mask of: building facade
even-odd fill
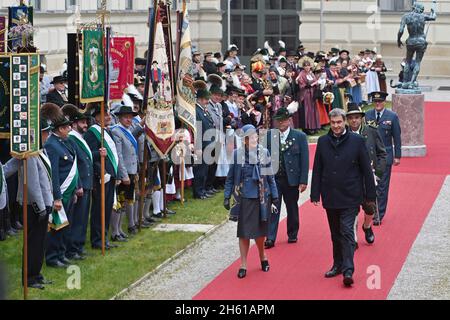
[[[228,30],[230,30],[230,42],[237,45],[241,51],[242,62],[246,62],[257,48],[262,48],[265,41],[269,41],[274,50],[279,50],[278,40],[284,40],[288,49],[295,49],[301,40],[307,51],[316,51],[320,49],[320,32],[321,0],[232,0],[228,5],[228,0],[189,0],[188,5],[190,19],[192,42],[194,49],[202,51],[226,51],[228,44]],[[412,0],[323,0],[323,51],[334,47],[345,48],[355,53],[364,48],[376,49],[383,57],[392,74],[398,73],[405,49],[397,49],[396,40],[401,16],[411,8]],[[75,32],[77,18],[83,23],[94,21],[101,0],[25,0],[35,7],[34,23],[38,30],[35,36],[36,45],[45,57],[50,74],[56,74],[61,67],[67,54],[67,33]],[[136,37],[137,55],[142,56],[147,47],[148,32],[147,23],[150,0],[108,0],[108,9],[111,13],[107,21],[111,23],[115,34]],[[450,2],[438,2],[438,20],[430,25],[428,35],[429,47],[424,61],[421,76],[433,76],[450,77],[450,38],[448,34],[450,27]],[[6,6],[19,4],[19,0],[0,0],[0,14],[7,14]],[[432,0],[425,0],[426,12],[430,10]],[[178,0],[172,0],[175,11]],[[405,31],[404,40],[408,36]],[[231,22],[228,27],[228,18]]]

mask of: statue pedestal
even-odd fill
[[[424,94],[397,94],[399,93],[393,95],[393,111],[397,113],[399,117],[402,134],[401,133],[402,143],[402,157],[426,157],[426,146],[424,142]]]

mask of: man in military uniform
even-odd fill
[[[380,180],[386,168],[386,161],[387,155],[384,143],[375,125],[371,122],[366,125],[363,120],[365,113],[356,103],[349,103],[348,105],[347,120],[350,130],[354,133],[361,135],[365,140],[375,177],[376,180]],[[363,203],[363,209],[365,212],[365,216],[364,223],[362,227],[365,234],[365,240],[371,245],[375,239],[372,227],[373,216],[376,212],[376,207],[369,206],[365,203]],[[355,230],[355,238],[357,242],[356,233],[356,227]]]
[[[104,126],[104,148],[101,147],[101,113],[100,104],[96,103],[88,106],[88,110],[95,119],[95,123],[89,128],[84,137],[92,152],[94,164],[94,178],[91,217],[90,223],[91,231],[90,235],[92,248],[97,249],[101,249],[102,244],[101,221],[101,163],[100,158],[105,157],[105,239],[107,239],[107,234],[109,229],[111,213],[113,207],[116,184],[116,180],[118,176],[118,164],[119,160],[115,143],[112,132],[108,128],[111,122],[111,116],[108,109],[105,107]],[[105,249],[109,250],[111,248],[117,247],[117,245],[111,243],[107,240],[105,242]]]
[[[198,89],[196,95],[197,99],[196,110],[197,132],[202,134],[197,135],[197,140],[195,144],[197,160],[195,162],[193,167],[194,175],[193,188],[194,194],[194,198],[201,199],[205,199],[212,196],[212,194],[206,192],[206,186],[208,174],[208,166],[205,162],[203,153],[208,146],[212,143],[214,143],[215,137],[214,137],[209,141],[203,141],[203,135],[209,130],[215,130],[215,125],[207,107],[210,96],[210,92],[206,88],[206,83],[202,82],[205,86]]]
[[[69,140],[73,142],[73,145],[77,155],[77,159],[78,169],[83,195],[77,199],[74,209],[74,214],[71,228],[72,242],[68,250],[67,258],[74,260],[84,260],[84,247],[86,239],[92,197],[93,177],[93,159],[91,151],[83,136],[87,131],[88,127],[87,118],[85,114],[80,113],[77,107],[68,103],[62,109],[63,113],[72,121],[72,129],[69,134]]]
[[[371,96],[376,107],[366,113],[366,121],[374,121],[378,127],[378,130],[384,142],[387,154],[387,163],[386,168],[377,186],[377,196],[379,219],[374,219],[374,225],[380,225],[386,213],[386,212],[391,174],[393,165],[396,166],[400,165],[402,144],[401,141],[401,130],[398,115],[394,112],[385,108],[385,101],[388,94],[384,92],[373,92]]]
[[[45,150],[41,148],[39,155],[27,158],[28,211],[27,219],[28,225],[28,271],[27,278],[29,288],[44,289],[45,284],[52,284],[52,281],[46,280],[41,273],[44,257],[44,252],[45,240],[47,232],[49,215],[52,211],[54,203],[53,198],[51,174],[51,165]],[[23,172],[22,163],[19,159],[12,158],[4,166],[3,170],[6,177],[10,176],[17,172]],[[46,142],[48,136],[51,128],[49,121],[51,120],[41,113],[41,122],[40,124],[42,145]],[[23,205],[23,174],[20,174],[18,194],[17,195],[17,201]]]
[[[49,155],[52,171],[52,180],[55,211],[52,216],[52,226],[48,236],[46,255],[46,262],[47,266],[61,268],[70,264],[68,257],[68,250],[71,245],[72,239],[71,230],[73,207],[77,195],[80,199],[83,195],[83,190],[79,178],[76,152],[72,143],[68,138],[72,122],[61,114],[52,123],[52,133],[43,146]],[[51,105],[55,108],[53,104],[47,103]],[[45,104],[42,108],[46,108]]]
[[[273,165],[274,170],[279,169],[274,173],[280,200],[277,207],[278,213],[272,214],[270,218],[269,231],[265,244],[266,248],[272,248],[275,244],[277,235],[282,199],[286,203],[287,213],[287,223],[288,243],[293,243],[297,242],[299,227],[299,212],[298,203],[299,195],[305,191],[308,183],[309,163],[309,152],[307,138],[304,133],[290,128],[290,121],[291,115],[287,109],[283,107],[278,110],[274,117],[278,129],[270,130],[268,141],[268,149],[272,157],[272,161],[278,161],[279,165]],[[272,145],[276,141],[279,143]]]

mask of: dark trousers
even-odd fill
[[[86,242],[87,228],[89,221],[89,215],[90,211],[92,194],[91,190],[84,190],[83,197],[78,199],[77,203],[74,205],[73,214],[73,220],[71,226],[71,243],[69,244],[67,256],[69,258],[77,254],[82,254],[85,243]]]
[[[208,172],[207,170],[206,188],[206,191],[213,189],[215,185],[216,179],[217,163],[213,163],[215,164],[208,165],[207,168]]]
[[[9,208],[9,219],[10,223],[8,223],[14,227],[16,226],[16,222],[20,222],[21,218],[20,215],[20,211],[21,213],[20,207],[16,200],[17,196],[18,188],[18,173],[15,173],[7,179],[6,178],[7,187],[9,202],[8,206]]]
[[[66,255],[67,251],[67,246],[71,241],[71,228],[73,208],[73,197],[69,202],[64,208],[69,224],[70,225],[66,226],[59,230],[55,230],[51,229],[48,233],[46,249],[45,255],[47,264],[55,264],[59,260],[63,259]]]
[[[358,208],[340,209],[326,209],[331,235],[333,246],[333,266],[336,267],[344,272],[349,271],[354,272],[354,253],[356,245],[355,240],[354,226],[359,210],[359,206]]]
[[[206,183],[208,176],[208,167],[209,166],[204,163],[200,163],[202,164],[195,164],[193,167],[193,172],[194,176],[193,183],[193,192],[194,198],[198,198],[204,195],[206,191]]]
[[[100,248],[102,244],[101,221],[101,194],[100,183],[94,181],[94,187],[92,197],[92,206],[90,226],[91,226],[91,232],[90,236],[91,242],[92,247]],[[110,223],[110,219],[113,206],[114,202],[114,195],[116,179],[112,179],[107,183],[105,185],[105,243],[108,243],[107,238]]]
[[[275,242],[277,235],[278,228],[280,216],[281,207],[282,199],[285,202],[287,210],[287,234],[289,239],[296,239],[298,235],[299,227],[299,210],[298,206],[299,192],[298,186],[289,186],[287,177],[283,176],[284,177],[276,177],[276,183],[278,191],[279,196],[278,213],[270,215],[270,219],[268,236],[268,240],[271,240]]]
[[[388,165],[380,180],[378,185],[377,186],[377,198],[379,215],[380,221],[382,220],[385,215],[387,206],[389,189],[392,169],[392,165]]]
[[[36,282],[42,278],[41,271],[44,259],[44,254],[45,242],[47,233],[48,221],[48,215],[40,220],[39,221],[38,216],[34,211],[32,206],[28,205],[27,221],[28,225],[27,239],[28,249],[27,258],[28,256],[28,268],[27,272],[28,284],[31,284]]]

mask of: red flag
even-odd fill
[[[130,85],[134,83],[134,62],[135,40],[131,37],[115,37],[110,40],[111,45],[110,52],[110,72],[110,100],[121,100],[125,89]]]

